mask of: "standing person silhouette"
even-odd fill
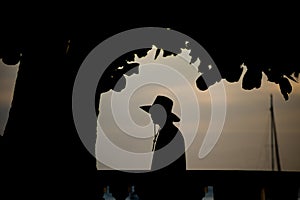
[[[185,146],[184,139],[182,134],[179,130],[172,122],[178,122],[180,121],[179,117],[172,113],[173,101],[165,96],[157,96],[152,105],[141,106],[140,108],[150,114],[154,125],[154,131],[157,123],[160,128],[158,133],[154,132],[153,149],[154,153],[151,167],[151,171],[159,170],[167,173],[168,174],[174,173],[177,174],[181,172],[184,173],[186,170],[186,165]]]

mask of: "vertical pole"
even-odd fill
[[[277,136],[275,121],[273,106],[273,99],[271,94],[271,109],[270,107],[271,113],[271,131],[272,137],[271,135],[272,141],[272,170],[274,170],[274,159],[273,150],[274,152],[273,147],[273,139],[275,143],[275,152],[277,164],[277,167],[278,171],[281,171],[281,165],[280,161],[279,152]]]
[[[273,97],[271,93],[270,98],[270,104],[271,120],[271,128],[270,126],[271,130],[270,128],[271,132],[271,163],[272,171],[274,171],[274,143],[273,145],[274,141],[273,126],[273,120],[272,116],[273,110]]]

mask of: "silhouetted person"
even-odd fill
[[[155,100],[152,105],[144,106],[139,107],[150,114],[153,122],[153,123],[159,125],[160,129],[157,134],[157,138],[155,137],[153,142],[154,144],[154,153],[151,170],[161,170],[169,172],[167,173],[176,172],[184,172],[186,169],[186,165],[185,148],[184,139],[181,132],[179,130],[172,122],[178,122],[181,120],[173,112],[172,114],[173,101],[167,97],[163,96],[157,96]]]

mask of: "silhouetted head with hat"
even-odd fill
[[[159,124],[161,128],[163,127],[165,123],[179,122],[180,120],[178,116],[173,113],[172,114],[173,101],[167,97],[165,96],[157,96],[152,105],[147,105],[139,107],[151,115],[152,120],[154,124]]]
[[[152,151],[154,151],[151,168],[151,170],[160,170],[161,173],[176,174],[180,173],[184,173],[186,169],[185,146],[184,138],[182,134],[178,128],[172,123],[180,121],[179,117],[172,113],[173,101],[169,98],[165,96],[159,95],[155,99],[152,105],[145,105],[139,107],[151,115],[152,120],[154,124],[159,124],[160,128],[157,133],[154,125],[154,133],[153,146]]]

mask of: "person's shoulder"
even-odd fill
[[[179,128],[174,125],[173,124],[173,128],[172,126],[174,132],[176,132],[182,134],[182,133],[179,129]]]

